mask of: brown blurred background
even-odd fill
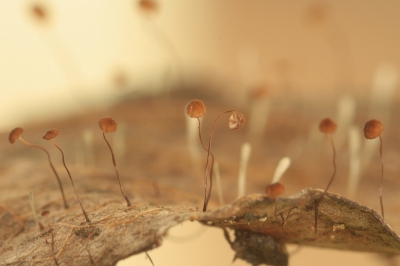
[[[318,101],[333,106],[345,93],[367,100],[380,77],[386,77],[393,89],[390,95],[396,104],[400,61],[400,2],[395,0],[381,1],[238,1],[234,0],[206,1],[158,1],[156,9],[146,10],[135,1],[22,1],[4,1],[0,10],[0,83],[1,87],[0,130],[8,131],[12,127],[86,112],[94,108],[105,108],[126,97],[151,96],[175,89],[204,90],[238,105],[245,104],[246,94],[256,86],[264,83],[274,95],[297,98],[307,103]],[[150,252],[156,265],[230,265],[233,254],[223,239],[221,230],[207,229],[205,233],[182,244],[173,244],[182,240],[167,239],[161,248]],[[305,248],[291,259],[291,265],[355,265],[377,265],[381,262],[372,255]],[[32,15],[32,8],[37,3],[47,11],[45,17]],[[143,255],[139,255],[140,262],[127,262],[121,265],[150,265]],[[190,227],[187,231],[174,232],[170,234],[190,235],[203,229]],[[233,265],[246,265],[242,260]]]

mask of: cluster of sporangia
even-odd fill
[[[31,147],[39,149],[43,151],[47,154],[48,160],[53,172],[57,179],[63,199],[65,209],[69,207],[66,200],[61,182],[58,174],[53,165],[51,161],[49,152],[45,148],[32,144],[26,140],[21,136],[24,130],[20,126],[11,131],[9,135],[9,139],[10,143],[14,143],[18,139],[25,144]],[[110,133],[115,132],[117,128],[117,124],[115,120],[110,117],[105,117],[99,120],[99,124],[100,128],[103,132],[103,137],[109,148],[112,156],[112,159],[117,176],[121,192],[125,199],[128,207],[132,205],[129,200],[124,193],[122,187],[113,151],[109,143],[106,138],[105,133]],[[83,213],[87,222],[91,222],[83,206],[80,198],[75,188],[73,180],[69,170],[65,163],[64,154],[62,150],[56,143],[54,139],[58,136],[60,130],[54,129],[51,130],[47,131],[43,138],[43,139],[47,140],[51,140],[54,145],[60,152],[62,157],[62,161],[65,168],[71,181],[74,190],[80,205]]]
[[[336,130],[337,126],[335,122],[328,118],[321,120],[319,126],[319,130],[323,133],[327,135],[331,145],[333,152],[333,164],[334,170],[330,180],[327,186],[322,194],[315,202],[315,233],[317,233],[318,207],[322,199],[326,193],[333,181],[336,174],[336,152],[332,137],[332,135]],[[382,192],[383,170],[382,147],[382,140],[381,136],[383,129],[382,123],[379,120],[373,119],[366,122],[363,131],[366,139],[374,139],[379,137],[380,141],[380,154],[382,165],[381,176],[380,191],[379,189],[381,211],[383,220],[384,214],[382,196]],[[285,188],[283,184],[277,182],[267,186],[266,191],[267,195],[275,199],[284,193]],[[275,214],[276,216],[276,209]]]
[[[216,124],[221,115],[231,113],[227,124],[232,131],[241,128],[245,122],[244,115],[232,109],[223,112],[218,115],[214,121],[209,137],[208,146],[206,147],[202,139],[200,123],[200,119],[207,112],[204,103],[200,100],[195,99],[187,105],[187,113],[189,117],[198,119],[198,129],[200,142],[203,148],[207,153],[207,157],[204,172],[204,195],[203,212],[207,211],[207,206],[211,195],[213,171],[214,160],[214,156],[211,150],[212,139]],[[331,119],[327,118],[321,121],[319,125],[320,131],[328,136],[333,152],[333,161],[334,171],[328,184],[321,196],[315,202],[315,232],[317,232],[317,227],[318,207],[323,197],[326,193],[333,181],[336,174],[336,154],[335,147],[333,142],[332,135],[336,130],[337,126]],[[380,121],[374,119],[368,121],[364,127],[364,135],[366,139],[374,139],[379,137],[380,141],[380,154],[382,163],[381,182],[379,193],[382,217],[383,219],[384,215],[382,196],[383,167],[382,152],[382,140],[381,135],[383,128]],[[103,137],[110,150],[112,156],[112,160],[118,180],[121,192],[127,203],[128,208],[131,204],[123,190],[113,151],[109,143],[106,138],[105,133],[111,133],[116,131],[117,127],[116,121],[110,117],[105,117],[99,120],[99,124],[100,128],[103,132]],[[41,147],[30,143],[22,138],[23,128],[17,127],[10,132],[9,137],[10,143],[14,143],[18,138],[22,142],[27,145],[44,151],[47,155],[50,166],[56,177],[58,182],[64,203],[65,208],[69,207],[67,203],[59,176],[52,163],[48,151]],[[91,222],[83,207],[82,203],[75,188],[71,175],[65,163],[63,150],[56,144],[54,138],[60,133],[56,128],[48,131],[42,138],[46,140],[51,140],[55,147],[61,152],[63,164],[67,172],[84,215],[87,222]],[[275,204],[278,197],[284,193],[285,189],[284,185],[280,182],[276,182],[266,186],[266,192],[268,196],[275,199]],[[211,165],[209,161],[211,155]]]

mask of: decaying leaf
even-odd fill
[[[372,209],[358,204],[335,194],[327,193],[319,206],[318,233],[314,234],[314,226],[315,202],[324,191],[317,189],[305,189],[300,193],[288,198],[278,198],[278,216],[274,216],[275,208],[275,200],[260,194],[251,194],[208,214],[195,217],[208,225],[234,229],[236,235],[243,238],[242,232],[252,232],[252,237],[256,237],[254,233],[268,236],[280,243],[289,243],[345,250],[375,252],[390,255],[400,255],[400,238],[381,217]],[[272,239],[268,238],[258,238],[259,245],[271,246]],[[259,256],[260,261],[269,264],[267,260],[262,261],[263,254],[257,254],[257,248],[255,252],[254,256]],[[257,265],[254,259],[248,261]],[[285,265],[280,262],[275,265]],[[236,256],[243,258],[240,254]]]
[[[182,108],[188,103],[187,99],[168,100],[153,99],[122,105],[106,114],[116,118],[120,124],[127,124],[127,132],[135,132],[127,140],[128,153],[117,158],[123,184],[132,203],[132,207],[127,208],[121,195],[110,157],[99,132],[97,122],[104,113],[74,120],[74,128],[69,127],[69,121],[26,128],[25,137],[36,144],[47,128],[56,127],[65,132],[62,136],[76,136],[88,129],[95,131],[92,149],[96,156],[95,165],[79,164],[79,158],[87,156],[81,139],[59,139],[60,145],[66,147],[65,154],[73,176],[76,187],[91,220],[91,224],[86,223],[58,156],[52,158],[63,182],[70,209],[64,209],[58,186],[44,155],[33,149],[16,144],[10,146],[5,133],[0,139],[0,256],[0,262],[7,265],[54,265],[56,260],[59,265],[112,265],[124,258],[159,246],[168,229],[186,220],[199,221],[206,225],[235,230],[235,239],[229,240],[229,244],[236,253],[236,258],[243,259],[254,265],[262,263],[285,265],[287,258],[285,243],[291,243],[336,249],[360,251],[395,255],[400,253],[400,239],[379,214],[371,209],[332,193],[327,192],[319,205],[318,234],[314,233],[315,200],[322,194],[321,190],[303,188],[309,185],[308,172],[324,173],[327,169],[307,168],[304,155],[294,159],[293,169],[300,166],[283,180],[290,191],[302,191],[291,197],[279,197],[278,202],[262,194],[250,194],[222,207],[217,208],[215,191],[211,198],[209,211],[205,213],[198,211],[202,204],[202,175],[203,161],[193,163],[193,159],[188,154],[184,132],[184,115]],[[236,196],[237,181],[231,177],[237,175],[237,159],[241,142],[244,138],[244,133],[240,131],[234,136],[223,133],[225,129],[221,126],[222,133],[216,134],[214,142],[215,156],[222,166],[225,201],[232,201]],[[265,175],[257,176],[259,169],[265,170],[265,155],[258,151],[264,146],[255,147],[249,170],[248,192],[261,192],[260,184],[266,186]],[[49,210],[49,222],[53,230],[54,242],[45,217],[39,218],[46,229],[41,231],[35,222],[29,202],[29,190],[35,193],[34,205],[38,213]],[[274,145],[288,142],[282,134],[275,134]],[[208,105],[208,115],[228,108]],[[396,222],[394,213],[388,210],[386,219]],[[281,159],[275,153],[267,154],[269,161]],[[266,249],[275,251],[278,256],[270,256]],[[69,164],[75,157],[76,163]]]
[[[85,222],[78,206],[65,210],[58,204],[50,203],[42,208],[51,209],[49,220],[54,234],[54,248],[52,242],[53,240],[48,226],[42,231],[33,220],[30,210],[15,201],[12,205],[10,200],[6,205],[18,207],[24,213],[18,214],[8,207],[1,206],[0,215],[1,228],[0,233],[0,264],[13,265],[54,265],[56,259],[59,265],[114,265],[120,260],[129,256],[152,249],[161,245],[162,237],[167,231],[171,227],[182,222],[187,213],[195,211],[194,207],[176,206],[172,207],[164,206],[153,206],[147,202],[137,199],[132,202],[132,206],[128,208],[116,200],[109,201],[109,195],[93,194],[84,197],[84,202],[89,208],[90,223]]]
[[[39,265],[53,265],[55,257],[59,264],[88,265],[111,265],[128,256],[158,247],[169,228],[186,220],[198,220],[207,225],[235,229],[235,240],[230,243],[238,258],[245,259],[253,265],[259,265],[263,263],[275,265],[287,265],[288,257],[284,244],[291,243],[347,250],[376,252],[391,255],[400,254],[400,239],[374,210],[328,192],[319,207],[319,227],[318,234],[314,234],[314,209],[315,201],[321,195],[322,190],[305,189],[299,194],[289,198],[280,198],[277,207],[278,216],[274,216],[275,201],[262,194],[250,194],[214,211],[206,213],[198,212],[194,207],[180,206],[157,206],[138,199],[132,201],[132,207],[128,208],[118,201],[104,201],[107,195],[89,194],[85,199],[86,204],[93,207],[90,212],[91,224],[85,222],[78,208],[56,211],[49,217],[54,231],[54,254],[52,254],[51,236],[48,228],[41,231],[30,215],[17,215],[5,206],[1,208],[0,221],[2,225],[0,232],[2,241],[0,259],[10,265],[27,265],[33,262]],[[51,203],[46,206],[50,208],[59,204]],[[28,209],[24,213],[30,214]]]

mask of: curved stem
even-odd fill
[[[90,221],[87,214],[84,209],[80,198],[75,188],[74,183],[68,168],[67,167],[65,163],[64,154],[60,147],[58,146],[54,140],[53,138],[52,141],[56,148],[61,152],[62,156],[62,158],[63,164],[68,174],[72,184],[74,190],[80,205],[86,220],[86,221],[90,223]]]
[[[118,170],[116,163],[114,154],[112,149],[111,146],[107,140],[105,136],[105,134],[103,131],[103,137],[109,148],[112,156],[112,159],[115,170],[118,180],[121,192],[127,203],[128,208],[131,204],[129,200],[126,195],[125,195],[122,187]]]
[[[224,113],[229,113],[234,111],[234,109],[226,111],[225,111],[219,114],[215,120],[212,127],[210,134],[208,146],[207,151],[207,157],[204,175],[204,179],[205,185],[204,184],[205,192],[205,199],[203,207],[203,212],[205,212],[207,208],[208,202],[210,198],[211,194],[212,180],[212,173],[214,160],[214,156],[212,154],[212,163],[210,171],[210,188],[207,194],[207,173],[209,161],[209,159],[211,152],[210,153],[212,138],[213,134],[215,129],[216,123],[221,115],[226,114]],[[200,126],[199,129],[200,131]],[[204,145],[203,146],[205,149]]]
[[[204,178],[204,196],[203,211],[207,211],[206,210],[211,193],[212,185],[213,168],[214,162],[214,157],[213,153],[210,152],[212,159],[212,165],[210,171],[210,176],[209,178],[210,182],[210,186],[207,192],[207,179],[205,174]],[[200,120],[201,119],[197,118],[198,122],[199,138],[203,148],[206,151],[208,151],[203,142],[201,134],[201,129]],[[206,167],[207,169],[207,166]]]
[[[317,226],[318,212],[318,208],[319,204],[329,188],[333,181],[335,177],[336,173],[336,151],[331,134],[328,134],[328,136],[333,152],[333,164],[334,170],[330,180],[326,188],[320,197],[320,198],[315,201],[315,235],[317,232]]]
[[[60,180],[59,176],[54,167],[51,161],[50,156],[50,155],[47,150],[39,146],[33,144],[27,141],[20,136],[19,139],[22,142],[28,146],[39,149],[46,153],[48,158],[49,163],[52,170],[57,179],[59,185],[63,200],[65,209],[69,208],[69,207],[66,200],[63,189],[62,184]]]

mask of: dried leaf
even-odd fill
[[[305,189],[300,193],[288,198],[279,198],[277,206],[277,216],[275,216],[275,200],[261,194],[251,194],[241,198],[234,202],[206,215],[195,216],[199,220],[208,225],[234,229],[236,231],[248,231],[268,235],[281,242],[346,250],[374,252],[391,255],[400,254],[400,238],[381,217],[372,209],[358,204],[336,194],[326,193],[319,206],[318,233],[314,234],[314,226],[315,202],[324,191],[317,189]]]
[[[319,205],[318,234],[314,233],[315,200],[321,195],[322,190],[306,189],[296,196],[279,198],[275,216],[275,200],[261,194],[250,194],[220,208],[213,202],[217,197],[213,193],[209,207],[211,211],[204,213],[197,211],[202,204],[202,163],[196,165],[188,155],[183,127],[184,115],[182,108],[188,103],[187,99],[168,100],[150,99],[133,103],[122,104],[108,114],[129,125],[128,131],[134,132],[135,138],[128,138],[126,158],[117,157],[122,181],[133,207],[127,208],[121,195],[108,150],[104,144],[96,122],[104,113],[78,119],[74,117],[74,128],[68,127],[68,120],[58,123],[38,125],[34,128],[28,128],[24,134],[26,138],[35,143],[40,140],[44,128],[55,127],[62,129],[66,136],[79,136],[79,132],[90,129],[100,134],[94,139],[93,149],[96,153],[95,167],[75,165],[70,166],[78,192],[93,224],[86,224],[59,157],[52,158],[59,171],[71,207],[65,211],[57,183],[48,165],[45,155],[22,145],[9,145],[6,134],[1,137],[0,190],[0,261],[13,265],[55,265],[54,256],[60,265],[112,265],[124,258],[159,246],[168,229],[186,220],[199,221],[205,224],[235,230],[236,239],[229,242],[237,257],[256,265],[262,262],[285,266],[285,243],[291,243],[336,249],[362,251],[395,255],[400,253],[400,239],[374,210],[328,192]],[[236,185],[237,162],[241,141],[245,139],[245,133],[240,131],[234,136],[221,126],[214,142],[215,155],[221,166],[225,200],[234,199],[236,195]],[[279,161],[278,145],[288,145],[285,135],[280,132],[273,135],[274,151],[266,155],[257,150],[265,149],[263,145],[256,146],[249,170],[248,192],[263,191],[266,184],[264,171],[266,158],[270,161]],[[321,155],[294,157],[293,169],[283,180],[288,191],[299,191],[311,182],[309,176],[316,176],[326,172],[327,179],[329,175],[324,167],[314,167]],[[29,190],[35,192],[35,205],[38,212],[50,210],[49,220],[54,236],[54,253],[52,246],[51,232],[44,217],[39,218],[46,227],[42,232],[34,221],[29,202]],[[64,147],[67,161],[74,157],[79,158],[79,148],[84,146],[79,139],[60,138],[59,143]],[[207,105],[208,115],[227,109],[232,106],[219,106]],[[262,243],[264,248],[275,250],[276,256],[269,257],[267,253],[257,248],[256,243]],[[394,211],[388,211],[385,218],[394,222],[393,226],[397,226]],[[378,190],[372,186],[365,189],[369,192]],[[315,162],[307,167],[309,159]],[[358,199],[365,200],[362,194]]]

